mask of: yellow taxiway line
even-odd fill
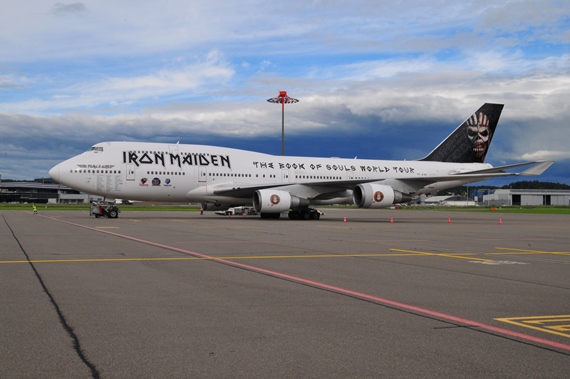
[[[527,254],[531,255],[534,254],[541,255],[539,254],[550,255],[548,254],[557,255],[563,255],[570,256],[570,252],[543,251],[537,250],[522,249],[510,248],[495,248],[498,250],[505,250],[502,252],[490,252],[485,254],[494,255],[523,255]]]
[[[493,260],[472,257],[463,255],[435,253],[410,250],[394,249],[389,249],[395,253],[367,253],[345,254],[314,254],[292,255],[258,256],[225,256],[204,258],[202,257],[156,257],[146,258],[142,257],[128,258],[93,258],[71,259],[54,259],[32,260],[0,260],[0,264],[37,263],[67,263],[90,262],[111,262],[144,261],[188,261],[211,260],[232,260],[255,259],[298,259],[321,258],[337,258],[360,257],[403,257],[434,256],[481,261],[494,262]]]
[[[201,257],[163,257],[145,258],[141,257],[135,258],[88,258],[80,259],[28,260],[12,260],[0,261],[0,264],[35,263],[65,263],[88,262],[110,262],[133,261],[185,261],[208,260],[231,260],[254,259],[289,259],[312,258],[335,258],[358,257],[387,257],[410,256],[418,255],[416,254],[386,253],[382,254],[376,253],[368,253],[366,254],[316,254],[294,255],[262,256],[226,256],[205,258]]]
[[[437,253],[417,251],[413,250],[391,249],[390,250],[392,251],[410,253],[414,253],[418,255],[432,256],[436,256],[450,258],[462,259],[466,259],[471,261],[475,261],[494,262],[494,260],[479,258],[477,258],[470,256],[454,254]],[[467,253],[470,254],[472,253]]]

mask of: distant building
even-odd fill
[[[494,193],[495,189],[486,189],[478,188],[476,189],[470,189],[470,192],[469,197],[479,204],[480,205],[484,205],[483,202],[484,196],[487,195]]]
[[[54,181],[50,178],[43,178],[32,181],[0,181],[0,203],[53,203],[76,204],[90,203],[92,201],[98,201],[104,199],[100,196],[89,195],[59,184]]]
[[[479,205],[475,201],[471,200],[464,196],[456,195],[448,195],[446,196],[436,196],[426,197],[423,199],[422,205],[426,205],[453,206],[474,206]]]
[[[535,190],[513,189],[497,189],[491,193],[483,196],[482,205],[497,206],[538,206],[547,205],[570,206],[570,190]]]

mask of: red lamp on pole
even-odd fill
[[[286,91],[280,91],[279,96],[277,97],[268,99],[267,101],[273,103],[278,103],[282,104],[282,155],[284,155],[284,107],[285,103],[289,104],[290,103],[295,103],[299,102],[299,100],[288,96]]]

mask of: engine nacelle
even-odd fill
[[[256,212],[265,213],[278,213],[287,212],[290,208],[294,209],[303,206],[308,206],[310,202],[306,199],[302,199],[291,195],[290,192],[271,189],[265,189],[261,190],[257,190],[253,196],[253,207]]]
[[[384,185],[369,183],[360,184],[355,187],[353,191],[353,198],[354,204],[361,208],[384,208],[389,207],[396,203],[407,202],[411,201],[411,197],[409,194],[405,194],[395,190],[392,187]]]

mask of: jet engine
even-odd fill
[[[411,196],[395,190],[389,186],[370,183],[366,183],[364,184],[360,184],[355,187],[353,191],[353,198],[354,204],[361,208],[385,208],[397,203],[407,202],[411,201]]]
[[[306,199],[299,198],[288,193],[290,192],[271,189],[264,189],[262,190],[257,190],[253,196],[253,206],[256,212],[265,213],[280,213],[285,212],[292,208],[293,209],[309,205],[309,201]]]

